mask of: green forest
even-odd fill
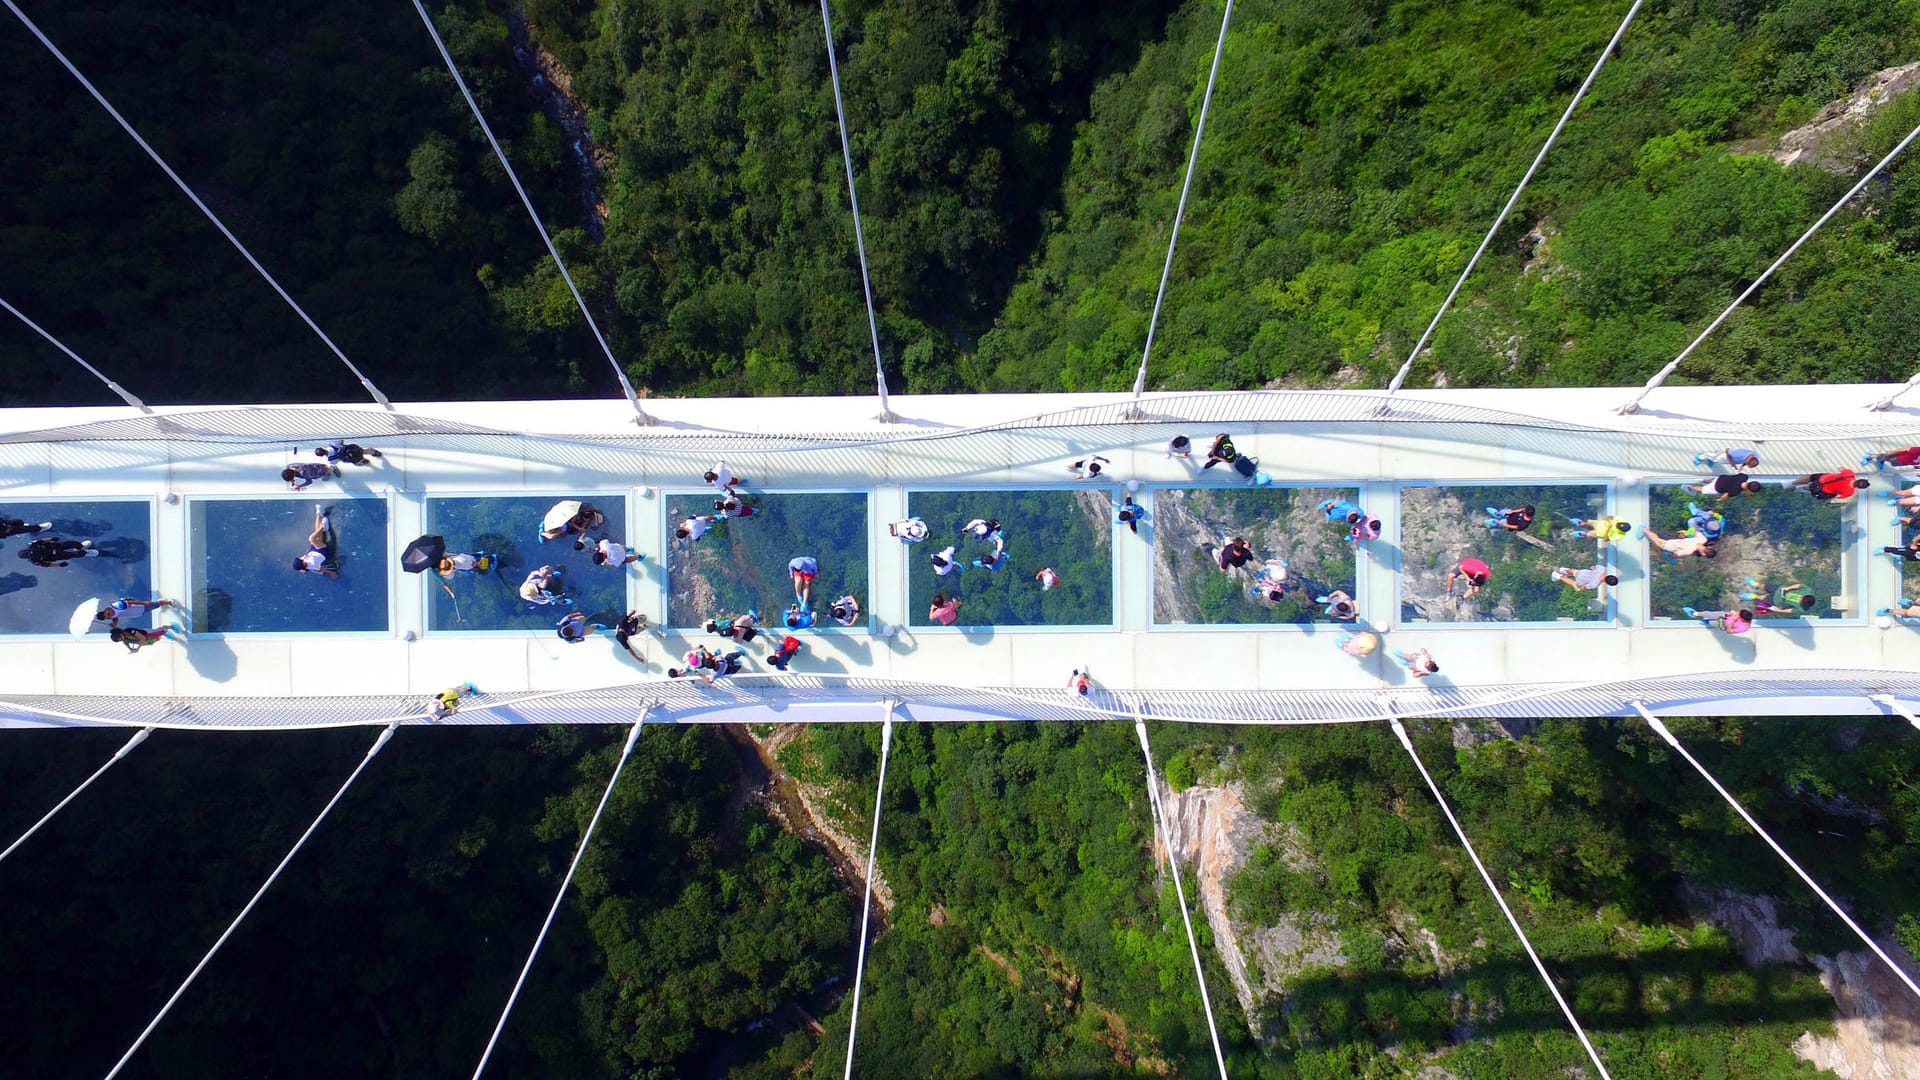
[[[823,35],[813,7],[682,0],[455,0],[429,8],[627,375],[648,395],[867,393],[872,364]],[[1122,390],[1137,364],[1222,11],[1216,3],[859,0],[833,13],[887,380],[906,392]],[[379,386],[396,400],[612,396],[613,374],[408,4],[75,3],[26,9]],[[1569,0],[1248,0],[1236,5],[1149,372],[1157,388],[1381,386],[1403,359],[1628,6]],[[1920,5],[1911,0],[1673,0],[1644,9],[1413,370],[1410,386],[1631,384],[1669,359],[1920,118],[1920,97],[1899,98],[1806,163],[1782,166],[1765,152],[1876,71],[1920,59]],[[1123,725],[903,726],[895,735],[878,860],[894,901],[869,954],[856,1073],[953,1077],[1207,1075],[1213,1064],[1170,882],[1154,864],[1140,749]],[[619,752],[620,731],[479,728],[399,733],[124,1076],[441,1076],[474,1063]],[[755,795],[766,766],[745,731],[645,729],[494,1058],[498,1076],[828,1078],[844,1064],[858,909],[857,887]],[[1238,926],[1315,912],[1330,947],[1287,977],[1279,1006],[1243,1013],[1205,922],[1195,921],[1235,1077],[1565,1077],[1583,1058],[1398,744],[1380,730],[1153,727],[1167,782],[1187,792],[1234,784],[1272,829],[1226,886]],[[1417,745],[1618,1077],[1817,1075],[1790,1047],[1803,1032],[1830,1033],[1834,1005],[1807,962],[1750,964],[1682,899],[1682,886],[1773,895],[1802,952],[1830,956],[1850,938],[1640,723],[1548,721],[1511,727],[1413,723]],[[0,1075],[103,1074],[364,752],[371,732],[212,738],[161,732],[4,864],[11,932],[0,936]],[[0,33],[9,108],[0,109],[0,297],[153,403],[356,401],[358,383],[30,34]],[[1677,734],[1868,925],[1920,950],[1920,741],[1892,721],[1675,721]],[[1920,329],[1920,171],[1896,163],[1706,342],[1673,382],[1904,379]],[[1110,622],[1111,517],[1078,521],[1061,588],[1039,595],[1015,530],[1011,572],[962,574],[1005,622]],[[114,752],[123,733],[61,731],[0,739],[0,825],[15,836]],[[881,747],[869,725],[790,732],[777,760],[864,839]],[[112,402],[80,368],[12,319],[0,320],[0,406]],[[1655,588],[1725,602],[1730,568],[1685,568]],[[1824,528],[1803,503],[1764,523],[1813,551]],[[595,155],[584,179],[561,90],[576,102]],[[722,599],[783,592],[773,551],[765,583]],[[926,520],[950,535],[962,507],[951,500]]]

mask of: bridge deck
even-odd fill
[[[1398,625],[1399,482],[1582,481],[1610,488],[1614,513],[1646,522],[1649,484],[1695,478],[1694,450],[1758,442],[1769,477],[1841,467],[1866,452],[1920,443],[1920,417],[1910,410],[1864,411],[1884,387],[1671,388],[1632,418],[1612,415],[1620,390],[1422,392],[1396,397],[1391,414],[1374,417],[1378,396],[1364,393],[1152,395],[1140,422],[1123,419],[1127,399],[1110,395],[895,398],[900,423],[878,424],[867,399],[649,401],[662,426],[637,429],[617,401],[399,405],[398,416],[351,406],[166,411],[162,422],[101,408],[0,412],[0,500],[136,497],[153,501],[152,572],[157,594],[189,595],[190,505],[213,495],[295,499],[275,477],[294,449],[336,432],[382,447],[385,467],[350,472],[325,498],[384,498],[390,555],[423,530],[428,495],[624,494],[630,544],[657,557],[626,581],[630,603],[652,621],[647,673],[607,643],[564,644],[550,632],[438,633],[427,628],[427,583],[392,569],[387,630],[368,634],[220,634],[127,654],[96,636],[31,635],[0,638],[0,710],[16,722],[58,722],[45,711],[137,723],[170,714],[182,723],[233,726],[369,721],[469,678],[507,704],[517,695],[618,687],[661,678],[662,662],[711,636],[670,631],[658,558],[670,528],[663,490],[698,488],[700,473],[720,456],[763,490],[855,490],[869,493],[869,627],[813,634],[794,678],[738,680],[730,689],[678,684],[566,704],[463,714],[463,720],[631,719],[635,702],[654,702],[683,720],[771,717],[793,708],[860,720],[857,701],[922,700],[929,716],[1057,714],[1068,669],[1088,665],[1113,708],[1197,719],[1318,720],[1445,707],[1483,714],[1553,711],[1538,694],[1594,684],[1658,685],[1678,711],[1757,713],[1774,682],[1796,698],[1783,712],[1865,712],[1864,693],[1908,694],[1905,672],[1920,671],[1920,632],[1870,615],[1901,594],[1898,565],[1862,554],[1900,539],[1878,499],[1847,518],[1845,573],[1856,606],[1839,619],[1762,623],[1742,639],[1650,615],[1645,544],[1617,544],[1613,620],[1599,623]],[[1166,626],[1153,621],[1150,538],[1113,532],[1113,625],[1070,628],[912,628],[906,586],[909,559],[925,556],[887,537],[885,523],[905,515],[909,491],[941,487],[1090,488],[1067,478],[1063,463],[1096,451],[1112,458],[1115,483],[1091,485],[1117,502],[1131,480],[1149,509],[1162,486],[1228,486],[1237,480],[1166,457],[1166,439],[1183,432],[1200,445],[1223,429],[1282,484],[1354,485],[1386,531],[1358,556],[1360,623],[1399,648],[1429,647],[1443,662],[1444,676],[1414,686],[1383,652],[1358,661],[1335,650],[1336,626]],[[962,692],[936,710],[929,686],[1008,689],[1028,705],[960,704]],[[1686,692],[1693,676],[1726,703]],[[1749,417],[1792,419],[1755,428]]]

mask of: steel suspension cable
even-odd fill
[[[1166,812],[1160,797],[1145,721],[1136,715],[1134,724],[1145,762],[1150,803],[1161,834],[1165,838],[1169,864],[1194,965],[1198,985],[1217,1067],[1222,1080],[1227,1080],[1228,1075],[1212,1009],[1204,971],[1184,892],[1179,862]]]
[[[1467,854],[1515,933],[1536,970],[1573,1030],[1585,1051],[1603,1080],[1610,1080],[1610,1075],[1604,1063],[1505,900],[1450,807],[1441,790],[1425,766],[1400,719],[1396,717],[1389,720],[1392,730],[1408,753]]]
[[[1898,388],[1891,393],[1875,402],[1868,407],[1871,411],[1883,411],[1891,407],[1897,399],[1903,396],[1917,385],[1920,385],[1920,373],[1916,373]]]
[[[1632,707],[1659,735],[1695,769],[1753,830],[1835,914],[1887,967],[1916,997],[1920,997],[1920,984],[1894,961],[1786,851],[1686,748],[1660,719],[1646,709],[1643,703],[1635,701]]]
[[[1493,239],[1513,210],[1529,182],[1560,135],[1640,9],[1644,0],[1635,0],[1607,44],[1601,51],[1595,63],[1478,246],[1427,327],[1389,384],[1386,393],[1390,396],[1399,390],[1415,362]]]
[[[138,398],[126,390],[72,350],[6,300],[0,297],[0,305],[34,331],[84,368],[127,404],[143,413],[152,414],[153,410]]]
[[[876,318],[855,180],[829,10],[828,0],[819,0],[838,122],[838,130],[846,173],[874,360],[877,387],[881,410],[880,420],[890,423],[894,418],[889,407],[887,386],[882,365]]]
[[[856,962],[856,974],[852,989],[852,1001],[847,1052],[842,1080],[851,1080],[854,1062],[854,1054],[870,918],[873,901],[873,886],[876,864],[879,829],[895,704],[888,701],[882,729],[882,745],[869,850],[866,864],[865,889]]]
[[[155,728],[146,726],[138,731],[101,766],[84,781],[29,828],[0,854],[0,862],[4,860],[20,847],[35,833],[107,771],[148,738]]]
[[[606,357],[639,423],[650,424],[654,422],[641,406],[635,390],[594,318],[542,220],[460,73],[450,53],[421,0],[414,0],[414,6],[443,60],[498,160],[505,171],[600,348]]]
[[[1920,730],[1920,717],[1898,700],[1890,695],[1883,695],[1876,698],[1875,700],[1884,704],[1898,715],[1909,722],[1915,729]]]
[[[589,842],[645,723],[644,711],[631,728],[612,774],[591,818],[524,965],[515,981],[512,990],[473,1074],[475,1080],[483,1073],[528,975],[588,846]]]
[[[68,71],[167,175],[275,291],[342,362],[382,408],[392,410],[392,404],[331,339],[224,223],[67,57],[12,0],[0,0],[55,57]]]
[[[1215,86],[1233,9],[1233,0],[1227,0],[1205,89],[1170,237],[1169,246],[1150,319],[1141,361],[1134,385],[1134,414],[1139,415],[1139,403],[1144,391],[1150,353],[1169,280],[1171,268],[1195,170],[1207,116]]]
[[[106,1075],[109,1080],[121,1071],[240,925],[351,786],[390,739],[399,726],[396,722],[383,729],[356,767],[251,898],[113,1067]]]
[[[1618,412],[1623,415],[1636,412],[1642,400],[1655,389],[1744,302],[1752,295],[1804,244],[1920,135],[1920,127],[1916,127],[1852,187],[1768,267],[1679,354],[1651,378],[1634,397],[1619,407]],[[1878,409],[1891,404],[1896,394],[1872,407]]]

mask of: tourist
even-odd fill
[[[133,597],[122,597],[100,608],[95,615],[95,620],[109,623],[110,627],[119,628],[122,620],[137,609],[143,614],[154,608],[167,607],[177,607],[176,602],[170,599],[141,600]]]
[[[574,612],[566,615],[556,624],[558,637],[569,643],[579,643],[597,631],[603,631],[607,628],[601,624],[588,622],[584,614]]]
[[[1711,452],[1700,452],[1695,455],[1692,463],[1696,466],[1708,465],[1719,461],[1738,471],[1745,472],[1753,470],[1759,466],[1759,458],[1755,450],[1744,448],[1725,448],[1722,457]]]
[[[644,665],[646,661],[645,656],[636,650],[631,643],[632,639],[642,633],[646,627],[646,618],[635,610],[629,610],[617,623],[614,629],[615,640],[623,649],[637,661]]]
[[[1895,503],[1903,507],[1912,508],[1920,507],[1920,485],[1903,489],[1896,489],[1882,493],[1882,497],[1891,503]],[[0,536],[8,535],[0,531]]]
[[[1790,489],[1807,493],[1819,501],[1850,499],[1855,491],[1869,488],[1869,480],[1858,478],[1852,469],[1843,469],[1836,472],[1803,475],[1789,482],[1785,485]]]
[[[1359,658],[1369,655],[1377,649],[1379,642],[1377,635],[1368,631],[1344,632],[1335,642],[1336,646],[1347,655]]]
[[[1189,438],[1184,435],[1176,435],[1169,441],[1167,452],[1168,458],[1189,459],[1191,452],[1191,444]]]
[[[941,551],[930,556],[930,561],[936,576],[945,576],[961,568],[961,564],[955,559],[956,546],[950,545]]]
[[[1754,613],[1747,609],[1736,611],[1698,611],[1691,606],[1681,608],[1688,618],[1698,619],[1704,625],[1718,628],[1731,635],[1745,634],[1751,629]]]
[[[694,515],[685,519],[676,529],[675,534],[676,538],[692,543],[697,541],[708,532],[715,518],[707,515]]]
[[[1358,523],[1366,515],[1360,507],[1345,499],[1328,499],[1318,504],[1318,510],[1324,514],[1328,522],[1344,524],[1350,526]]]
[[[1746,591],[1741,592],[1740,599],[1753,604],[1756,611],[1764,609],[1771,613],[1799,613],[1813,610],[1818,605],[1818,598],[1797,579],[1769,591],[1767,586],[1752,577],[1745,577]]]
[[[783,622],[786,628],[790,630],[808,629],[813,627],[815,622],[815,615],[809,610],[802,608],[799,604],[790,605],[784,614]]]
[[[1899,619],[1913,619],[1920,618],[1920,604],[1906,598],[1900,598],[1892,608],[1879,608],[1876,614],[1884,617],[1888,616]]]
[[[1096,455],[1076,461],[1068,466],[1068,471],[1072,472],[1076,479],[1092,480],[1100,478],[1104,466],[1110,464],[1109,459],[1103,456]]]
[[[1255,573],[1252,584],[1247,590],[1247,595],[1252,598],[1269,600],[1276,603],[1283,599],[1288,578],[1288,569],[1285,561],[1278,558],[1268,558],[1264,562],[1260,570]]]
[[[1353,621],[1357,619],[1357,607],[1352,597],[1342,590],[1336,590],[1326,595],[1315,598],[1315,602],[1324,606],[1324,614],[1329,618],[1339,621]]]
[[[916,516],[889,523],[889,534],[909,544],[922,542],[928,538],[929,530],[924,520]]]
[[[832,602],[827,613],[837,624],[843,627],[852,627],[857,621],[861,611],[860,605],[855,597],[850,594]]]
[[[370,466],[374,463],[368,458],[379,459],[384,455],[377,449],[344,442],[341,438],[334,438],[328,446],[315,448],[313,452],[315,456],[324,458],[328,465],[337,465],[343,462],[357,466]]]
[[[19,557],[27,560],[33,565],[40,568],[67,567],[70,560],[92,556],[103,556],[103,552],[94,549],[90,540],[72,540],[49,537],[40,537],[31,541],[18,552]]]
[[[978,559],[972,560],[971,566],[991,572],[1003,569],[1007,561],[1007,555],[1004,545],[997,545],[994,553],[985,560]]]
[[[1202,468],[1210,469],[1217,464],[1226,463],[1231,464],[1237,461],[1238,454],[1229,435],[1224,433],[1217,436],[1209,450],[1207,459]]]
[[[1603,585],[1609,587],[1618,586],[1618,577],[1608,572],[1605,565],[1597,563],[1589,567],[1580,569],[1561,567],[1552,571],[1550,578],[1553,582],[1569,586],[1580,592],[1592,591],[1597,593]]]
[[[1446,589],[1447,595],[1451,597],[1455,578],[1465,579],[1468,587],[1460,599],[1471,599],[1487,584],[1490,577],[1490,567],[1482,560],[1471,556],[1461,560],[1454,570],[1449,573]]]
[[[1703,495],[1716,495],[1722,503],[1736,494],[1758,495],[1764,488],[1759,481],[1750,479],[1739,473],[1721,474],[1707,478],[1697,485],[1685,485],[1681,490],[1688,493]]]
[[[1609,543],[1626,538],[1632,534],[1633,530],[1631,523],[1613,516],[1606,516],[1595,519],[1570,518],[1569,523],[1577,528],[1571,535],[1576,539],[1592,539],[1602,543]]]
[[[49,521],[37,523],[30,523],[20,518],[0,516],[0,539],[22,534],[36,535],[53,528],[53,523]]]
[[[294,560],[293,567],[297,572],[322,574],[334,578],[338,578],[338,569],[334,556],[337,545],[337,534],[332,524],[329,510],[316,506],[314,528],[307,538],[309,551]]]
[[[1049,590],[1059,583],[1059,575],[1050,567],[1042,569],[1036,573],[1035,578],[1039,583],[1043,592]]]
[[[431,699],[427,708],[426,719],[431,723],[445,720],[453,716],[458,710],[460,702],[466,696],[476,696],[480,693],[472,682],[468,682],[441,692]]]
[[[1374,540],[1380,537],[1382,530],[1382,523],[1378,517],[1363,516],[1360,520],[1351,524],[1347,538],[1348,542],[1357,542]]]
[[[609,537],[603,537],[593,544],[594,550],[591,559],[595,566],[610,566],[619,568],[644,560],[644,553],[631,552],[621,543]],[[576,550],[585,547],[584,542],[576,542]]]
[[[999,542],[1001,538],[1000,532],[1001,526],[997,520],[990,519],[974,518],[959,528],[961,532],[983,542],[990,541]]]
[[[936,592],[932,598],[928,619],[945,626],[953,626],[963,602],[958,596],[950,598],[943,593]]]
[[[1717,548],[1713,539],[1697,531],[1672,538],[1664,538],[1654,531],[1642,526],[1639,533],[1649,540],[1654,547],[1662,551],[1671,563],[1682,557],[1697,557],[1712,558],[1717,556]]]
[[[747,519],[762,512],[760,508],[748,504],[737,494],[713,501],[713,508],[716,512],[713,516],[717,520]]]
[[[558,595],[553,589],[558,588],[557,580],[563,573],[562,567],[543,565],[528,573],[517,593],[524,601],[539,606],[557,604],[570,606],[574,602],[571,598]]]
[[[1234,570],[1242,567],[1253,558],[1254,554],[1248,542],[1242,537],[1235,536],[1217,552],[1216,559],[1222,572],[1230,573]]]
[[[1076,668],[1071,672],[1067,687],[1071,697],[1087,697],[1090,693],[1090,680],[1088,672],[1083,668]]]
[[[1117,523],[1126,525],[1134,534],[1138,534],[1138,523],[1145,515],[1144,509],[1134,501],[1130,494],[1125,497],[1117,515]]]
[[[718,491],[728,495],[736,494],[734,488],[749,485],[750,481],[743,477],[736,477],[728,466],[722,460],[704,474],[704,480]]]
[[[744,614],[736,617],[723,624],[717,620],[709,620],[705,626],[706,631],[725,637],[738,643],[752,642],[758,633],[757,611],[750,610]]]
[[[1901,468],[1910,468],[1920,463],[1920,445],[1897,450],[1879,453],[1871,453],[1863,456],[1860,463],[1861,467],[1871,466],[1878,470],[1883,469],[1889,464]]]
[[[1689,518],[1682,532],[1683,536],[1698,534],[1704,536],[1711,542],[1716,542],[1722,536],[1725,526],[1725,519],[1723,514],[1716,510],[1699,508],[1695,503],[1688,503]]]
[[[1880,553],[1893,556],[1903,561],[1920,561],[1920,534],[1910,539],[1902,546],[1887,546],[1882,548]]]
[[[1426,678],[1438,672],[1438,666],[1427,649],[1422,648],[1412,653],[1396,650],[1390,652],[1394,659],[1416,679]]]
[[[818,574],[818,565],[815,557],[803,555],[790,559],[788,568],[796,599],[800,606],[805,607],[810,605],[811,586]]]
[[[778,647],[768,658],[769,665],[783,672],[787,670],[789,664],[803,646],[799,640],[791,635],[783,637]]]
[[[300,491],[318,480],[339,476],[338,466],[313,462],[295,462],[281,471],[280,478],[289,483],[292,490]]]
[[[110,630],[110,640],[124,644],[129,653],[135,653],[144,647],[166,639],[180,633],[177,628],[170,625],[157,629],[147,629],[128,627],[115,627]]]
[[[1530,504],[1516,508],[1486,508],[1487,519],[1484,523],[1487,528],[1518,532],[1526,529],[1532,525],[1535,519],[1535,507]]]

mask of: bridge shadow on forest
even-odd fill
[[[1265,1029],[1282,1041],[1269,1053],[1285,1063],[1300,1054],[1358,1041],[1387,1045],[1435,1046],[1518,1033],[1570,1032],[1566,1021],[1525,955],[1491,957],[1440,975],[1412,976],[1396,971],[1323,971],[1296,982],[1266,1010]],[[1607,953],[1547,957],[1547,965],[1568,1004],[1590,1034],[1778,1023],[1809,1024],[1833,1020],[1836,1002],[1807,968],[1779,964],[1750,968],[1730,945],[1678,944],[1626,958]],[[1920,1044],[1920,1011],[1900,1001],[1882,1021],[1886,1040],[1898,1044]]]

